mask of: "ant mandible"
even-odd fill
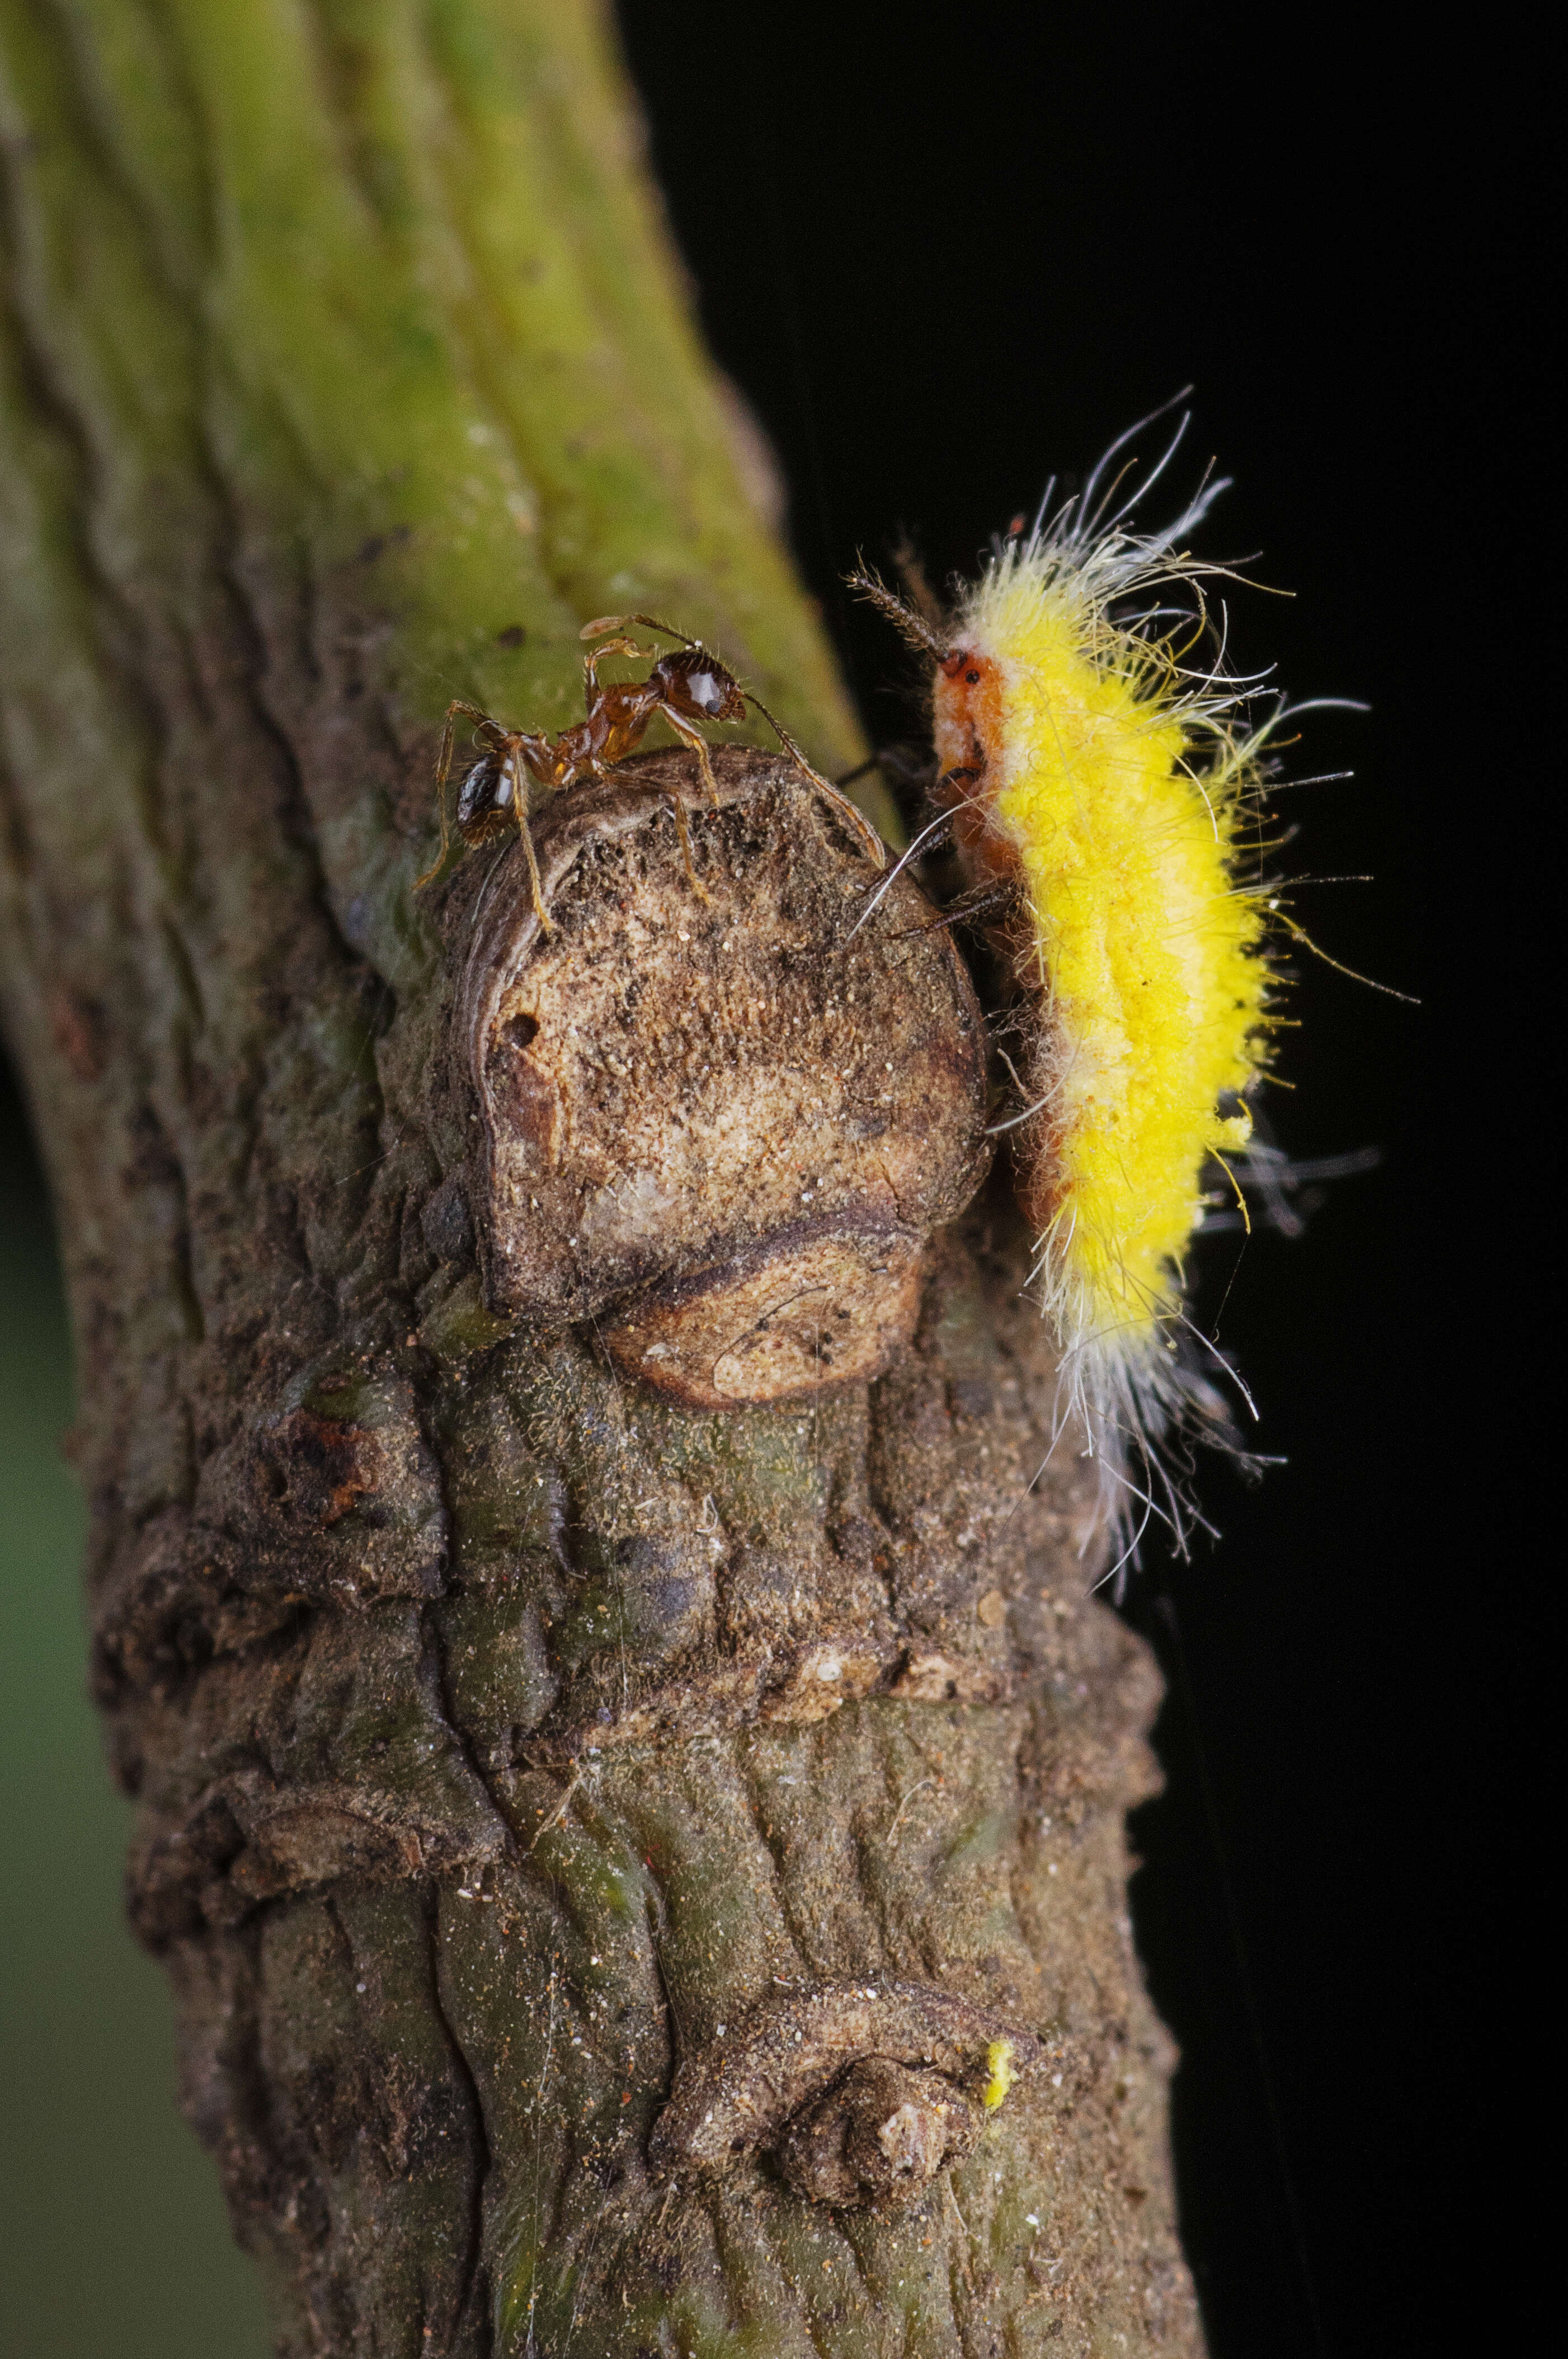
[[[603,780],[610,767],[633,750],[655,718],[662,718],[696,754],[708,797],[717,803],[718,787],[701,723],[741,721],[750,703],[762,715],[798,769],[854,828],[878,867],[884,865],[884,847],[871,824],[834,786],[813,769],[792,736],[704,646],[648,614],[601,617],[582,626],[583,641],[603,641],[584,660],[586,718],[556,735],[505,728],[472,702],[454,699],[448,711],[435,782],[442,830],[438,857],[415,887],[422,890],[444,867],[451,842],[446,797],[459,715],[470,717],[483,753],[463,779],[457,799],[456,827],[465,846],[475,848],[516,827],[526,854],[535,911],[543,933],[552,931],[528,822],[525,775],[549,792],[559,791],[582,774]],[[600,686],[597,666],[610,654],[643,657],[648,652],[624,635],[628,625],[650,629],[678,642],[642,680]],[[687,875],[699,899],[708,897],[693,868],[686,815],[678,798],[670,796]]]

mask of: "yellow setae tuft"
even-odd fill
[[[1028,1191],[1041,1220],[1049,1289],[1071,1338],[1149,1332],[1176,1307],[1182,1261],[1201,1212],[1201,1173],[1211,1157],[1245,1147],[1252,1125],[1240,1098],[1256,1078],[1268,976],[1258,956],[1260,908],[1232,877],[1238,781],[1246,765],[1225,761],[1206,779],[1193,766],[1195,730],[1167,672],[1141,642],[1111,632],[1059,570],[1014,548],[983,582],[964,621],[963,640],[997,667],[1000,726],[989,756],[995,821],[1018,852],[1043,997],[1043,1029],[1031,1082],[1048,1102],[1040,1109],[1049,1163]]]

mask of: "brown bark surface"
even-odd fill
[[[850,938],[871,875],[863,850],[783,756],[728,752],[710,806],[687,755],[656,754],[552,805],[537,829],[555,930],[534,926],[517,851],[476,854],[417,902],[435,727],[445,695],[481,687],[565,713],[579,621],[607,604],[611,559],[574,556],[566,460],[517,391],[483,396],[550,490],[532,527],[456,568],[457,459],[431,457],[435,393],[358,474],[319,424],[352,385],[263,356],[239,295],[275,232],[244,192],[210,15],[172,7],[125,13],[129,63],[96,7],[8,20],[4,631],[5,1009],[57,1191],[79,1343],[96,1676],[117,1777],[140,1800],[130,1905],[178,1992],[186,2108],[274,2285],[282,2352],[292,2354],[1196,2354],[1201,2339],[1173,2230],[1164,2125],[1170,2049],[1141,1991],[1125,1909],[1124,1810],[1150,1789],[1148,1654],[1089,1592],[1088,1497],[1069,1438],[1049,1452],[1056,1374],[1022,1286],[1029,1243],[986,1156],[984,1019],[953,943],[907,882]],[[323,9],[322,107],[392,140],[375,60],[402,13]],[[473,321],[428,328],[449,375],[453,446],[496,361],[552,383],[549,332]],[[811,707],[813,654],[775,550],[776,609],[711,592],[770,690],[773,663]],[[372,266],[427,285],[373,141],[351,167],[383,199],[353,333],[395,375]],[[632,538],[654,582],[710,579],[714,551],[670,499]],[[475,112],[442,202],[484,260],[461,186],[490,84],[452,32],[445,95]],[[624,478],[724,501],[650,431]],[[541,133],[558,183],[541,207],[564,241],[588,202]],[[326,268],[276,296],[305,342]],[[730,464],[726,530],[765,538]],[[682,865],[671,799],[687,810],[701,898]],[[824,687],[815,745],[847,736]]]

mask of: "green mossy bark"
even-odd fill
[[[1166,2046],[1141,1993],[1124,1915],[1121,1813],[1144,1790],[1152,1674],[1136,1644],[1081,1593],[1070,1482],[1018,1502],[1051,1416],[1051,1379],[1000,1198],[943,1245],[916,1346],[888,1376],[805,1409],[700,1417],[628,1399],[585,1339],[508,1332],[482,1308],[451,1180],[470,1147],[461,1104],[431,1090],[452,1002],[447,916],[410,892],[431,847],[428,766],[449,697],[553,728],[578,707],[581,623],[608,608],[651,608],[714,640],[825,765],[860,750],[828,655],[781,548],[757,441],[697,343],[604,16],[583,0],[0,0],[4,307],[0,321],[0,692],[5,1014],[57,1192],[78,1340],[98,1678],[118,1775],[142,1799],[132,1905],[179,1993],[185,2102],[274,2286],[286,2354],[958,2354],[1199,2349],[1163,2161]],[[729,2178],[654,2182],[644,2157],[674,2064],[768,1993],[851,1976],[938,1984],[1028,2022],[1054,2057],[928,2200],[887,2219],[802,2202],[755,2160]],[[700,1658],[849,1628],[870,1597],[901,1646],[951,1667],[946,1699],[872,1693],[825,1718],[740,1716],[589,1755],[581,1715]]]

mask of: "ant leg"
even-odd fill
[[[711,906],[710,897],[695,871],[687,817],[677,795],[668,798],[674,816],[687,877],[695,896],[706,906]]]
[[[695,871],[685,810],[677,797],[666,796],[674,816],[687,879],[698,898],[707,904],[710,899]],[[607,786],[612,785],[610,768],[600,759],[591,756],[582,766],[596,781]]]
[[[667,702],[661,701],[655,709],[676,734],[697,755],[704,787],[711,803],[717,806],[719,799],[718,785],[711,763],[710,751],[707,742],[699,731],[675,712]]]
[[[590,714],[600,695],[597,668],[600,659],[612,654],[622,654],[641,658],[648,653],[632,640],[623,636],[616,636],[590,651],[584,658],[585,708]]]
[[[706,788],[711,801],[718,801],[717,781],[712,771],[709,749],[700,733],[664,704],[657,708],[676,734],[697,753]],[[695,871],[687,817],[678,795],[672,794],[668,798],[673,812],[687,875],[696,896],[706,905],[710,905],[710,897]]]
[[[422,891],[444,867],[450,844],[450,834],[446,791],[449,781],[455,738],[455,719],[460,712],[481,723],[489,723],[490,716],[464,700],[454,700],[448,708],[435,779],[435,790],[440,823],[440,845],[436,861],[416,882],[415,892]]]
[[[748,700],[773,728],[785,752],[809,783],[818,789],[859,835],[878,870],[885,866],[886,851],[881,838],[870,821],[837,788],[811,766],[795,741],[755,695],[746,690]]]
[[[889,939],[896,940],[948,929],[956,925],[979,923],[982,919],[1011,909],[1022,896],[1023,887],[1016,879],[983,887],[956,899],[939,918],[920,926],[907,929]]]
[[[542,933],[548,936],[554,930],[544,903],[540,874],[527,818],[524,792],[524,769],[517,743],[514,740],[508,743],[506,760],[510,771],[513,809],[526,856],[534,910]]]

